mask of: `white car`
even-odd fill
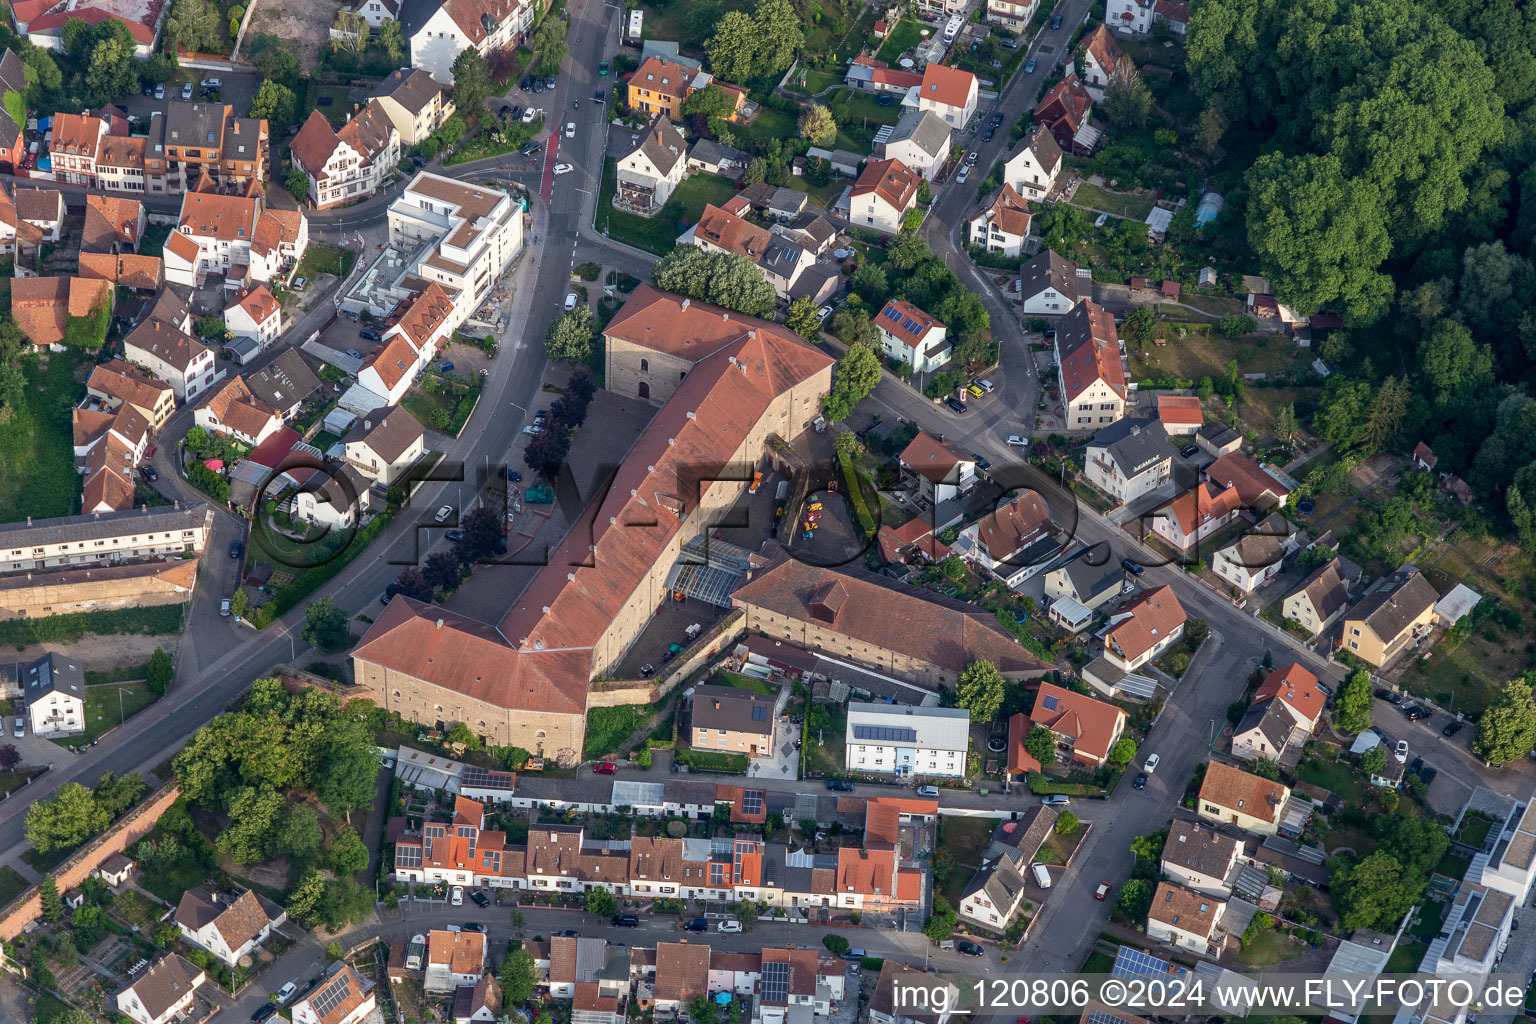
[[[13,734],[17,738],[25,736],[25,717],[18,717],[14,719]]]
[[[529,424],[523,428],[522,433],[531,437],[535,437],[542,433],[542,428],[538,426]]]
[[[464,891],[462,886],[457,886],[452,887],[450,901],[453,906],[462,906],[464,898]]]
[[[1030,439],[1020,435],[1008,435],[1006,442],[1009,446],[1022,447],[1029,447]]]
[[[575,122],[567,122],[564,131],[564,136],[568,139],[575,138],[576,128]]]
[[[163,83],[161,84],[157,84],[154,91],[154,98],[158,100],[165,98],[165,87]]]
[[[296,993],[297,987],[295,983],[289,982],[278,991],[274,1000],[278,1005],[282,1005]]]
[[[717,923],[717,931],[721,933],[740,933],[742,930],[742,924],[738,921],[721,921]]]
[[[1160,761],[1159,755],[1154,753],[1147,758],[1143,765],[1143,770],[1149,775],[1154,774]]]
[[[183,101],[190,100],[193,94],[194,88],[193,83],[189,82],[184,85],[181,93]]]
[[[569,292],[564,301],[564,309],[568,312],[573,311],[576,307],[579,301],[578,295],[574,292]]]
[[[1394,750],[1394,757],[1400,763],[1406,763],[1409,746],[1407,740],[1398,740]]]
[[[231,615],[231,600],[226,598],[221,600],[220,611],[220,615],[223,617],[227,617]]]
[[[833,307],[829,306],[821,306],[817,313],[817,318],[820,322],[826,320],[833,312]]]
[[[220,89],[222,84],[220,79],[216,77],[210,77],[202,80],[200,84],[200,88],[211,89]]]
[[[916,790],[917,796],[936,798],[940,795],[937,786],[927,785],[918,787]]]
[[[967,180],[970,170],[970,165],[962,166],[956,178],[957,183],[963,183]]]
[[[523,112],[521,119],[522,123],[532,123],[540,113],[534,108],[529,107]]]
[[[575,168],[570,163],[557,163],[553,169],[553,174],[559,176],[570,172]]]
[[[435,517],[436,523],[442,523],[446,521],[452,516],[453,512],[452,506],[444,505],[437,510]]]

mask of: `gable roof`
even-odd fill
[[[652,56],[645,59],[629,80],[630,88],[643,89],[679,100],[685,99],[692,91],[692,84],[699,74],[696,70],[676,63],[659,56]]]
[[[1025,748],[1025,742],[1035,723],[1023,712],[1017,712],[1009,718],[1008,747],[1008,771],[1012,773],[1038,772],[1042,770],[1042,764]]]
[[[1200,399],[1196,396],[1159,395],[1158,400],[1158,410],[1159,418],[1166,429],[1173,433],[1194,433],[1203,423],[1203,407]]]
[[[134,248],[139,240],[140,221],[144,214],[143,204],[135,199],[90,193],[86,197],[86,210],[81,245],[83,251],[104,253],[112,251],[114,245],[128,249]]]
[[[320,980],[293,1005],[307,1002],[322,1024],[336,1024],[350,1015],[367,1001],[369,992],[373,986],[371,982],[357,974],[351,966],[344,961],[336,961],[325,971]]]
[[[195,266],[199,260],[200,254],[199,246],[191,238],[179,232],[173,232],[168,238],[164,251],[172,253],[184,262]]]
[[[952,134],[951,126],[932,110],[909,109],[902,113],[884,144],[886,148],[898,142],[909,141],[931,157],[936,157],[947,152]]]
[[[442,93],[443,89],[426,70],[419,68],[406,68],[393,71],[382,80],[373,92],[373,97],[387,97],[415,116],[427,108],[436,96]]]
[[[1066,298],[1075,305],[1083,299],[1091,296],[1091,277],[1079,277],[1077,264],[1059,255],[1054,250],[1045,249],[1020,267],[1021,294],[1026,298],[1036,295],[1049,287]],[[1049,133],[1039,133],[1049,138]]]
[[[1097,381],[1101,381],[1123,400],[1127,390],[1120,350],[1120,344],[1113,317],[1104,307],[1085,298],[1057,322],[1056,348],[1061,357],[1060,372],[1068,401],[1075,400]]]
[[[376,99],[371,99],[336,132],[338,138],[359,152],[369,161],[377,159],[388,149],[391,138],[397,134],[397,130]]]
[[[1205,476],[1224,487],[1235,487],[1243,504],[1252,507],[1264,507],[1283,500],[1290,493],[1288,488],[1262,469],[1254,460],[1238,451],[1224,454],[1205,469]]]
[[[245,375],[245,382],[253,394],[280,411],[288,409],[307,398],[321,387],[319,380],[296,348],[286,348],[274,360],[255,372]]]
[[[1234,728],[1234,739],[1255,731],[1262,735],[1276,758],[1285,750],[1297,725],[1295,718],[1272,697],[1254,701]]]
[[[152,1018],[159,1019],[199,986],[206,978],[205,972],[178,954],[169,952],[122,989],[120,995],[132,991]]]
[[[915,472],[935,483],[958,482],[958,478],[951,479],[957,467],[963,463],[974,463],[974,458],[951,443],[937,439],[920,430],[900,455],[899,460]]]
[[[424,428],[407,410],[399,406],[387,406],[375,410],[357,422],[343,439],[344,443],[364,442],[383,459],[393,463],[424,435]]]
[[[79,276],[86,279],[96,279],[117,284],[135,290],[146,291],[158,288],[163,280],[163,265],[161,259],[157,256],[128,253],[117,254],[82,251],[79,255]]]
[[[1025,147],[1033,153],[1036,162],[1049,174],[1059,167],[1063,159],[1063,153],[1053,134],[1049,131],[1032,130],[1032,135]]]
[[[1069,71],[1064,78],[1049,90],[1036,106],[1043,124],[1052,124],[1063,120],[1074,134],[1086,121],[1093,105],[1091,97],[1075,73]]]
[[[1305,593],[1319,619],[1325,621],[1347,605],[1349,596],[1349,584],[1344,575],[1341,559],[1334,557],[1316,569],[1292,594]]]
[[[258,324],[262,324],[269,318],[280,311],[280,306],[264,285],[258,284],[255,288],[245,293],[234,305],[240,308]]]
[[[692,711],[694,727],[765,735],[772,735],[775,699],[751,691],[728,686],[702,685],[695,687]]]
[[[707,993],[710,956],[709,945],[684,942],[658,942],[655,949],[656,961],[654,992],[656,998],[686,1003]]]
[[[1005,558],[1024,548],[1052,526],[1049,510],[1039,494],[1027,489],[1022,491],[1012,500],[1000,505],[977,522],[977,537],[980,544],[994,560]]]
[[[1125,571],[1110,549],[1107,541],[1101,541],[1082,550],[1057,570],[1063,573],[1071,582],[1074,591],[1083,598],[1091,599],[1109,590],[1118,589],[1125,581]]]
[[[198,342],[179,330],[173,325],[158,319],[149,319],[140,324],[125,340],[125,351],[139,349],[152,353],[179,371],[184,373],[198,355],[208,350]]]
[[[94,366],[87,382],[87,388],[112,396],[143,410],[154,410],[164,401],[164,396],[174,391],[170,386],[147,375],[120,358],[114,358],[106,363]]]
[[[698,363],[732,346],[755,340],[772,341],[772,351],[798,354],[805,345],[783,326],[713,305],[662,291],[647,283],[641,283],[603,331],[604,336]]]
[[[1362,621],[1383,642],[1389,643],[1403,632],[1427,609],[1432,608],[1440,598],[1435,589],[1415,568],[1410,567],[1397,571],[1384,585],[1362,599],[1347,616],[1347,622]]]
[[[218,421],[250,437],[259,437],[265,428],[274,421],[281,423],[279,413],[251,393],[244,380],[233,376],[214,389],[199,403],[198,408],[207,408]]]
[[[755,262],[761,260],[771,244],[773,237],[770,232],[712,204],[707,203],[694,229],[694,239],[703,239],[727,251],[746,256]]]
[[[1006,183],[985,202],[980,209],[972,218],[985,220],[989,226],[995,225],[1008,234],[1025,237],[1029,234],[1033,216],[1026,200],[1015,191],[1011,185]]]
[[[874,321],[877,327],[911,348],[916,349],[925,341],[930,331],[936,328],[946,330],[945,325],[910,303],[899,299],[890,299]]]
[[[1249,816],[1271,823],[1277,822],[1288,792],[1285,786],[1213,759],[1208,764],[1199,795],[1202,803],[1209,803],[1221,808],[1240,811]]]
[[[1130,480],[1161,462],[1169,462],[1173,455],[1166,432],[1161,422],[1155,419],[1122,419],[1098,431],[1089,443],[1089,449],[1102,449],[1109,458],[1113,460],[1121,477]]]
[[[48,223],[63,219],[65,206],[62,193],[53,189],[23,188],[17,187],[14,193],[14,205],[20,220]]]
[[[1115,611],[1103,635],[1106,647],[1126,660],[1132,660],[1146,653],[1187,621],[1187,616],[1170,585],[1165,585],[1140,593]]]
[[[249,889],[241,891],[234,899],[209,892],[201,887],[185,891],[175,914],[176,923],[198,933],[211,924],[231,950],[236,950],[258,936],[262,930],[270,926],[281,910]]]
[[[938,63],[928,63],[923,73],[920,95],[921,99],[963,109],[978,86],[976,76],[965,70],[945,66]]]
[[[1041,725],[1074,740],[1074,750],[1099,759],[1107,757],[1114,741],[1117,723],[1125,717],[1124,711],[1106,702],[1043,681],[1037,690],[1035,703],[1028,715],[1030,723]]]
[[[266,255],[279,249],[285,244],[296,244],[305,223],[305,217],[302,211],[279,210],[265,209],[258,219],[251,246],[252,252],[258,255]]]
[[[1241,851],[1243,844],[1240,838],[1218,832],[1208,825],[1175,817],[1171,823],[1160,861],[1206,876],[1223,880],[1234,859]]]
[[[838,893],[854,893],[862,895],[895,896],[896,855],[893,849],[870,849],[843,847],[837,851],[836,888]]]
[[[251,240],[262,204],[259,198],[214,193],[194,192],[184,193],[178,226],[182,233],[197,237],[212,238],[222,241]]]
[[[1080,43],[1104,72],[1107,77],[1112,75],[1119,62],[1125,55],[1105,25],[1101,23],[1091,32]]]
[[[1149,919],[1175,927],[1182,931],[1209,937],[1216,923],[1220,902],[1205,894],[1167,882],[1160,882],[1156,890],[1149,912]]]
[[[899,160],[891,159],[867,161],[852,187],[851,196],[857,196],[874,193],[896,210],[905,210],[914,202],[922,177]]]
[[[624,160],[638,152],[642,153],[662,177],[668,177],[677,166],[687,158],[687,147],[686,142],[671,121],[664,117],[657,117],[631,149],[619,159]]]
[[[1159,509],[1157,513],[1171,519],[1178,530],[1185,537],[1193,537],[1200,527],[1213,520],[1219,520],[1236,511],[1242,504],[1236,488],[1221,488],[1207,479],[1182,492]]]
[[[113,295],[111,282],[85,277],[29,277],[15,279],[12,283],[11,295],[12,317],[25,335],[36,345],[48,345],[63,341],[70,317],[85,317],[97,310],[103,302],[111,302]]]

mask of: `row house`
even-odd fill
[[[291,152],[294,165],[308,178],[310,202],[319,210],[371,195],[385,184],[400,161],[401,134],[378,100],[371,99],[360,111],[348,116],[346,123],[336,129],[319,110],[314,110],[293,141]]]
[[[243,379],[235,377],[224,382],[222,386],[212,389],[194,410],[194,424],[211,434],[227,436],[253,447],[258,445],[282,429],[284,422],[282,416],[259,398],[253,395]]]
[[[430,283],[399,310],[393,323],[386,328],[382,339],[365,359],[358,374],[359,385],[379,396],[389,405],[397,404],[416,377],[435,357],[439,346],[452,336],[452,299],[435,283]]]
[[[87,517],[67,517],[0,524],[0,566],[7,572],[36,571],[118,565],[127,562],[202,554],[213,523],[213,508],[205,503],[194,506],[133,509]]]
[[[151,317],[134,329],[124,340],[124,357],[127,361],[148,371],[171,386],[178,402],[191,402],[215,383],[219,376],[213,348],[186,334],[187,325],[181,326],[169,321]]]
[[[185,194],[176,230],[172,233],[162,254],[166,281],[200,289],[211,274],[224,276],[226,288],[237,289],[248,282],[270,282],[301,258],[308,242],[307,222],[302,212],[269,210],[263,196],[230,195],[199,191]]]
[[[269,131],[266,119],[235,117],[232,105],[171,102],[164,112],[153,113],[145,147],[144,178],[146,192],[174,194],[211,184],[217,189],[247,192],[267,179],[269,166]]]
[[[96,159],[101,140],[111,132],[122,137],[129,134],[127,121],[117,118],[86,113],[79,114],[57,113],[53,119],[52,139],[49,152],[55,174],[60,181],[91,187],[97,186]],[[120,124],[120,130],[113,131]]]

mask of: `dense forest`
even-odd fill
[[[1333,370],[1313,421],[1318,432],[1343,452],[1403,451],[1424,439],[1439,457],[1438,471],[1461,474],[1532,553],[1536,546],[1536,401],[1527,393],[1536,368],[1533,244],[1536,221],[1536,7],[1499,0],[1294,0],[1203,0],[1192,5],[1186,62],[1191,82],[1202,103],[1201,133],[1215,135],[1243,175],[1228,197],[1278,298],[1305,313],[1327,310],[1343,314],[1346,327],[1322,340],[1321,353]]]

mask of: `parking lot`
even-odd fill
[[[144,95],[143,90],[119,100],[116,104],[139,121],[134,125],[138,134],[146,133],[152,113],[165,111],[169,102],[182,100],[184,86],[189,83],[194,87],[189,101],[228,104],[237,116],[244,116],[260,84],[260,76],[255,74],[206,71],[193,68],[180,69],[165,83],[163,100]],[[202,96],[199,84],[206,78],[218,78],[221,84],[218,91],[206,97]]]

